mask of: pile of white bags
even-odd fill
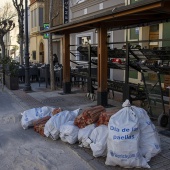
[[[28,127],[33,126],[33,122],[41,118],[48,116],[52,116],[52,112],[55,108],[50,107],[46,106],[44,106],[40,108],[35,108],[27,110],[22,113],[21,112],[22,117],[21,120],[21,124],[23,128],[23,129],[27,129]]]
[[[140,134],[140,139],[139,144],[140,152],[145,158],[147,162],[149,162],[151,158],[158,154],[161,150],[160,145],[160,139],[155,126],[154,125],[147,114],[147,112],[143,109],[138,107],[132,106],[133,111],[136,113],[139,119],[139,128],[141,133]]]
[[[128,168],[137,167],[149,168],[150,167],[147,162],[151,159],[150,158],[160,152],[160,149],[159,138],[155,129],[149,118],[145,112],[140,108],[135,107],[131,107],[129,102],[127,99],[123,105],[124,108],[119,111],[110,118],[108,126],[109,133],[108,134],[108,138],[107,145],[108,149],[107,154],[106,165],[110,165],[115,166],[117,165]]]
[[[78,127],[74,125],[74,121],[68,121],[68,122],[62,125],[61,124],[60,131],[60,137],[63,142],[68,142],[69,144],[73,144],[77,142],[78,140],[78,135],[79,129]]]
[[[25,129],[33,125],[33,122],[37,120],[47,116],[52,116],[46,123],[44,129],[44,134],[46,137],[50,137],[54,140],[56,140],[60,137],[62,141],[67,142],[73,144],[79,141],[81,147],[91,148],[94,157],[107,156],[105,164],[114,166],[118,165],[122,167],[129,168],[137,167],[138,168],[151,168],[148,164],[152,157],[156,155],[161,151],[160,144],[160,140],[158,134],[154,125],[151,121],[145,110],[141,108],[135,106],[131,106],[129,100],[126,100],[122,105],[124,108],[118,111],[118,112],[111,116],[108,125],[109,126],[103,125],[96,127],[96,124],[91,124],[81,129],[75,125],[75,119],[79,114],[80,108],[73,111],[69,111],[65,110],[58,113],[55,115],[51,114],[55,108],[45,106],[41,108],[35,108],[27,110],[22,113],[21,125]]]
[[[87,142],[86,142],[93,130],[95,129],[96,125],[95,124],[91,124],[79,130],[78,134],[78,138],[80,145],[79,146],[81,147],[90,148],[90,144]]]
[[[60,130],[60,126],[64,124],[69,121],[74,121],[74,119],[78,116],[79,112],[80,109],[76,109],[78,110],[70,111],[65,110],[53,116],[49,119],[45,125],[44,129],[44,133],[46,137],[50,137],[54,140],[57,140],[59,138]]]
[[[107,152],[107,143],[108,131],[108,127],[105,125],[101,125],[97,127],[92,131],[92,132],[90,136],[86,141],[87,143],[89,142],[91,150],[92,150],[93,154],[94,157],[105,156],[106,156]]]

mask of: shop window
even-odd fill
[[[91,36],[83,36],[78,38],[78,42],[81,46],[82,44],[82,48],[84,46],[85,48],[86,44],[91,44]],[[79,55],[77,59],[83,61],[88,61],[88,56],[86,55],[82,55],[80,52]]]
[[[36,60],[36,51],[32,51],[32,59],[35,60]]]
[[[170,32],[169,34],[170,26],[170,22],[166,23],[164,23],[163,26],[163,39],[169,39],[170,37]],[[170,41],[163,41],[162,44],[163,48],[164,47],[168,46],[169,48],[170,44]]]
[[[139,38],[139,27],[135,27],[137,28],[131,28],[129,32],[130,36],[129,34],[129,39],[132,40],[138,40]]]

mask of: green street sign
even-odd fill
[[[43,24],[44,30],[50,29],[49,28],[49,23],[45,23]],[[49,38],[49,34],[47,33],[46,32],[43,36],[44,39],[48,39]]]

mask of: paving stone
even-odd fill
[[[165,166],[166,166],[170,167],[170,161],[168,160],[166,160],[162,162],[154,165],[153,164],[152,169],[159,170],[163,170],[161,168]]]

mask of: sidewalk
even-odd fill
[[[85,92],[78,88],[73,88],[71,94],[63,94],[63,93],[62,89],[57,89],[56,91],[52,91],[48,88],[45,88],[45,85],[41,84],[41,87],[38,86],[38,83],[31,83],[32,91],[27,93],[22,90],[25,84],[21,84],[19,90],[11,91],[5,88],[6,91],[13,97],[17,100],[17,101],[25,110],[36,107],[41,107],[46,105],[51,106],[60,107],[64,110],[73,110],[79,108],[83,109],[90,106],[94,106],[98,103],[96,101],[92,101],[87,98]],[[151,170],[170,170],[170,136],[165,136],[160,134],[162,150],[162,152],[151,160],[149,163],[150,167],[151,165]],[[82,148],[79,147],[78,144],[73,145],[65,144],[67,145],[84,160],[94,169],[99,170],[112,170],[110,169],[119,170],[123,169],[125,168],[105,166],[105,158],[94,158],[90,149],[86,149]],[[109,99],[108,101],[109,107],[105,110],[110,110],[114,107],[121,108],[121,103],[119,98],[118,101],[112,100]],[[159,131],[163,131],[167,130],[157,126],[156,125],[158,132]]]

